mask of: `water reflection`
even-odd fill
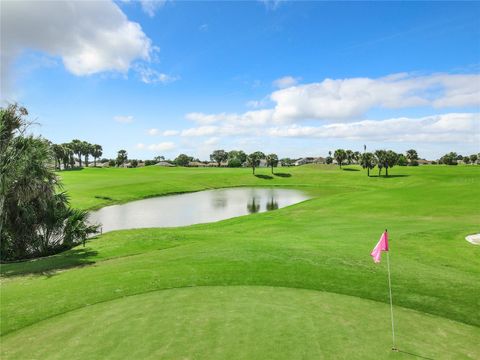
[[[270,211],[275,210],[279,208],[278,202],[272,197],[267,203],[266,206],[267,211]]]
[[[101,223],[103,232],[123,229],[157,227],[168,227],[183,226],[217,221],[239,216],[274,210],[303,201],[309,198],[302,191],[285,189],[245,188],[211,190],[192,193],[151,198],[119,205],[110,206],[91,213],[90,222]]]
[[[253,197],[249,203],[247,203],[247,209],[250,214],[254,213],[258,213],[260,210],[260,204],[257,203],[255,197],[254,198]]]
[[[213,206],[217,209],[225,208],[227,205],[227,197],[225,193],[223,192],[218,192],[213,196],[212,201]]]

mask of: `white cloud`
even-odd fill
[[[267,129],[267,135],[274,137],[322,138],[336,138],[350,140],[388,141],[395,142],[474,142],[479,141],[480,127],[480,113],[448,113],[446,114],[428,116],[420,118],[409,118],[403,117],[383,120],[381,121],[367,120],[349,123],[336,123],[315,127],[294,125],[279,127],[274,127]]]
[[[376,79],[366,78],[326,79],[321,82],[295,86],[275,91],[269,97],[275,104],[273,108],[245,112],[240,114],[236,113],[219,113],[215,114],[193,113],[186,114],[187,119],[204,125],[208,124],[227,123],[247,126],[263,124],[286,124],[309,119],[333,121],[354,121],[364,116],[369,110],[381,108],[396,109],[418,107],[431,107],[435,108],[456,107],[480,107],[480,74],[436,74],[421,76],[406,74],[393,74],[388,76]]]
[[[260,2],[264,5],[267,10],[275,10],[283,3],[287,1],[285,0],[257,0]]]
[[[199,26],[199,30],[203,32],[207,31],[209,26],[207,25],[209,24],[203,24]]]
[[[177,146],[172,142],[161,142],[163,143],[153,144],[149,145],[148,148],[149,150],[154,151],[168,151],[173,149]]]
[[[134,117],[130,115],[129,116],[117,115],[112,118],[117,122],[122,123],[132,123],[134,121]]]
[[[184,117],[188,120],[193,121],[199,124],[204,125],[219,123],[226,124],[234,124],[246,126],[255,125],[262,125],[269,124],[273,119],[273,109],[263,109],[259,110],[249,111],[242,114],[232,113],[207,114],[201,113],[189,113]]]
[[[322,82],[292,87],[277,91],[271,94],[271,99],[276,103],[274,118],[281,121],[300,119],[349,120],[363,116],[368,110],[375,108],[386,108],[393,109],[423,106],[445,107],[454,106],[475,106],[480,104],[480,75],[474,74],[460,75],[438,74],[423,76],[413,76],[406,74],[396,74],[377,79],[363,78],[337,79],[339,80],[326,79]]]
[[[141,143],[138,143],[136,146],[136,148],[141,150],[145,149],[145,144]]]
[[[139,76],[141,81],[147,84],[163,83],[164,84],[176,81],[178,78],[157,71],[148,66],[142,65],[136,65],[135,70]]]
[[[166,0],[140,0],[140,4],[142,9],[148,16],[153,17],[155,16],[156,11],[164,6],[166,2]]]
[[[466,142],[471,143],[480,142],[480,113],[447,113],[415,118],[400,117],[382,120],[366,120],[346,123],[342,122],[336,123],[330,123],[320,126],[302,126],[297,124],[289,125],[270,126],[269,124],[261,124],[244,126],[240,123],[235,124],[226,122],[216,125],[203,125],[181,131],[181,136],[188,137],[208,137],[229,136],[270,137],[339,139],[348,140],[386,141],[395,142],[455,142]]]
[[[281,78],[280,78],[273,81],[273,83],[272,83],[274,87],[281,89],[297,85],[299,78],[297,78],[290,76],[286,76]]]
[[[160,130],[156,128],[152,128],[147,131],[148,134],[152,136],[160,135],[165,136],[174,136],[179,135],[180,132],[176,130],[170,130],[160,131]]]
[[[6,61],[7,65],[24,50],[29,49],[41,51],[54,56],[60,56],[67,70],[76,75],[87,75],[104,71],[115,71],[126,72],[129,68],[132,61],[138,58],[148,60],[151,52],[151,41],[144,33],[138,23],[129,21],[125,15],[113,1],[4,1],[2,6],[2,62]]]
[[[216,137],[212,137],[204,141],[204,145],[217,145],[220,139],[221,138]]]

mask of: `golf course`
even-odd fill
[[[255,176],[249,168],[191,168],[150,166],[141,168],[90,168],[57,172],[74,208],[88,210],[153,197],[215,189],[240,187],[300,190],[308,196],[307,200],[276,210],[236,217],[221,221],[182,227],[136,229],[106,232],[60,254],[26,261],[5,263],[1,267],[1,359],[121,359],[125,358],[180,359],[480,359],[480,247],[465,241],[466,235],[480,233],[480,166],[395,166],[389,170],[389,177],[377,176],[377,169],[372,169],[370,178],[360,166],[305,165],[294,167],[258,168]],[[394,318],[397,351],[392,351],[392,342],[386,256],[376,265],[370,254],[384,229],[388,229]]]

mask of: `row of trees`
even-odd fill
[[[361,164],[363,154],[357,151],[355,153],[351,150],[336,149],[332,159],[330,150],[329,155],[326,159],[326,164],[331,164],[335,160],[340,167],[345,164],[349,165],[353,163],[356,164]],[[397,154],[396,161],[395,165],[405,166],[407,165],[414,166],[418,166],[418,159],[419,161],[418,153],[413,149],[409,149],[405,154]],[[378,163],[378,158],[377,153],[383,150],[378,150],[373,155]],[[390,150],[390,158],[394,152]],[[383,155],[380,152],[379,156]]]
[[[273,168],[278,166],[279,160],[277,155],[272,153],[272,154],[265,155],[263,152],[257,151],[252,153],[248,155],[244,152],[240,150],[235,150],[228,152],[224,150],[215,150],[210,156],[211,161],[213,161],[217,163],[220,168],[222,163],[228,161],[228,167],[241,167],[245,165],[252,168],[253,175],[255,174],[255,170],[260,164],[262,159],[266,161],[266,166],[270,167],[273,174]]]
[[[347,164],[356,163],[360,165],[365,169],[367,169],[367,175],[370,176],[370,170],[377,167],[379,171],[379,176],[381,175],[382,169],[385,169],[385,174],[388,178],[388,170],[396,165],[404,166],[409,165],[414,166],[418,165],[418,154],[414,149],[408,150],[405,155],[396,153],[392,150],[377,150],[374,152],[363,152],[365,153],[354,152],[350,150],[337,149],[328,163],[332,163],[333,158],[341,168],[343,164]]]
[[[40,137],[35,137],[27,134],[28,124],[26,120],[28,113],[26,109],[17,105],[10,105],[5,108],[0,108],[0,256],[2,260],[14,260],[51,254],[76,245],[84,241],[90,235],[97,231],[97,226],[91,225],[87,222],[88,212],[71,208],[66,193],[62,191],[62,186],[57,177],[52,166],[55,156],[50,142]]]
[[[87,168],[89,165],[89,157],[92,156],[94,160],[94,166],[96,166],[97,160],[99,158],[103,155],[103,150],[101,145],[95,144],[91,144],[85,141],[75,139],[68,143],[58,144],[52,144],[52,148],[54,156],[55,167],[60,170],[63,163],[63,169],[73,168],[75,165],[75,156],[76,154],[79,164],[82,168],[82,155],[84,158],[84,163]]]
[[[439,164],[452,165],[457,165],[459,161],[460,161],[466,164],[474,164],[479,163],[480,165],[479,159],[480,161],[480,153],[467,156],[458,155],[458,154],[454,152],[451,152],[446,154],[439,159]]]
[[[385,169],[385,174],[388,178],[388,169],[393,167],[398,164],[399,159],[401,154],[398,154],[391,150],[376,150],[374,153],[368,152],[361,154],[360,159],[360,165],[365,169],[367,169],[367,176],[370,176],[370,170],[377,166],[379,171],[378,175],[380,176],[382,169]]]

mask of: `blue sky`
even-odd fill
[[[172,158],[182,152],[204,159],[215,149],[274,152],[283,157],[322,156],[339,147],[362,151],[364,143],[369,149],[390,148],[400,152],[415,147],[422,157],[434,159],[449,151],[467,154],[480,152],[480,132],[480,4],[473,2],[258,2],[105,1],[101,2],[2,2],[2,99],[20,102],[28,108],[32,117],[42,125],[34,131],[59,144],[76,138],[103,145],[105,156],[114,157],[118,149],[125,148],[131,158],[151,158],[157,154]]]

